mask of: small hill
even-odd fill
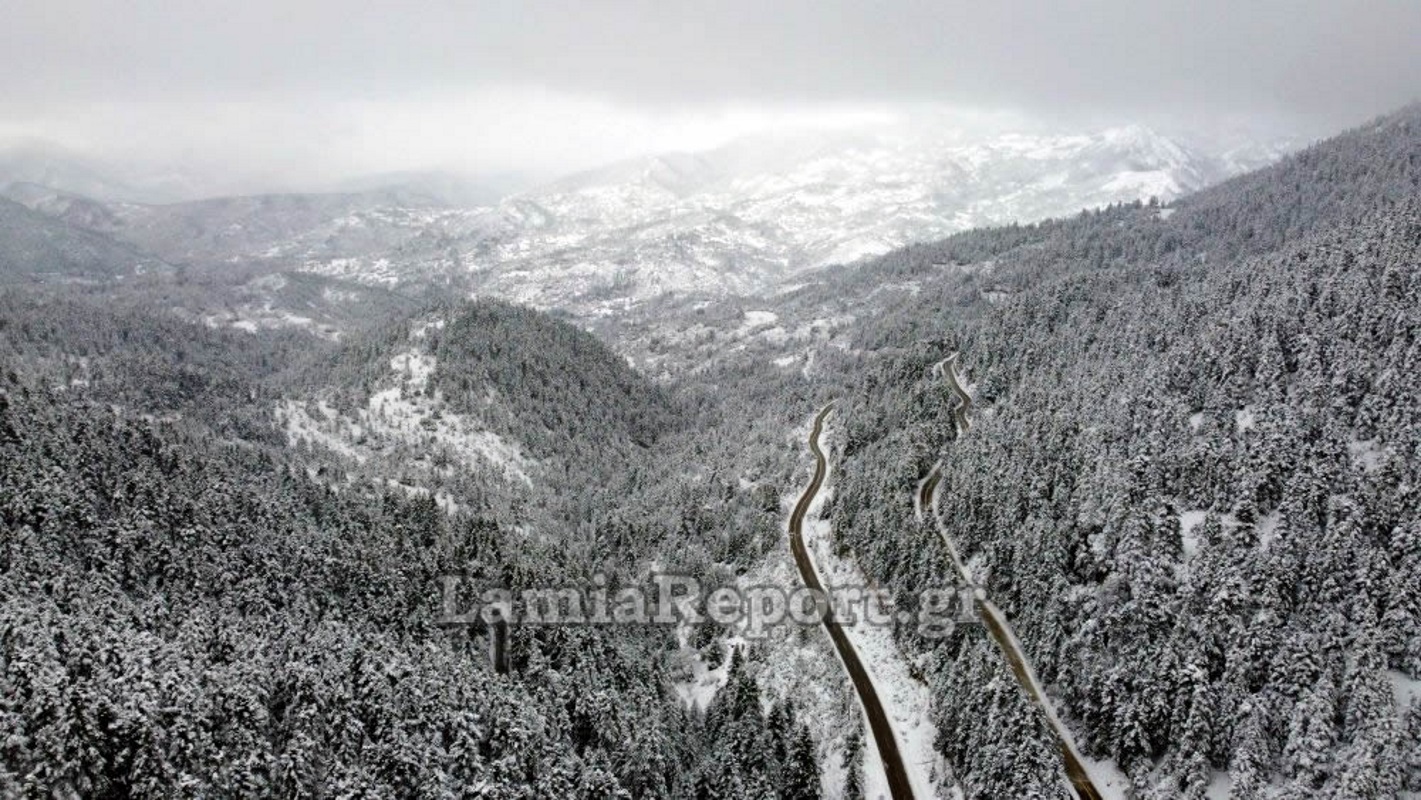
[[[0,283],[47,281],[97,281],[152,272],[167,268],[161,261],[130,244],[121,242],[100,232],[86,229],[36,211],[11,200],[0,198]]]

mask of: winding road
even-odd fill
[[[932,501],[937,485],[941,478],[941,467],[940,462],[933,466],[929,474],[922,483],[920,488],[917,506],[918,514],[920,518],[929,513],[932,506]]]
[[[955,352],[934,365],[933,372],[946,378],[959,399],[959,405],[953,410],[959,436],[970,430],[971,424],[968,415],[972,407],[972,399],[962,386],[956,374],[955,366],[959,353]]]
[[[918,505],[922,512],[933,517],[939,534],[951,557],[960,580],[974,590],[976,610],[1007,661],[1020,686],[1043,712],[1053,733],[1062,757],[1064,770],[1075,793],[1080,800],[1103,800],[1103,796],[1088,773],[1069,733],[1057,715],[1008,621],[998,607],[988,599],[984,588],[977,584],[961,560],[955,545],[948,533],[936,508],[937,489],[941,478],[941,462],[932,468],[919,490]],[[971,427],[966,413],[971,407],[971,398],[963,388],[955,372],[956,352],[932,367],[934,374],[946,377],[961,401],[954,411],[960,435]]]
[[[895,800],[910,800],[914,797],[907,771],[890,722],[867,671],[840,624],[834,618],[827,602],[822,608],[821,620],[850,676],[865,712],[883,765],[891,797]],[[790,546],[803,583],[820,597],[827,597],[805,545],[802,531],[804,518],[822,485],[826,472],[826,460],[819,443],[825,420],[834,407],[832,401],[818,413],[809,437],[809,446],[816,460],[813,477],[793,510],[789,523]]]

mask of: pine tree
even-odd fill
[[[862,722],[857,716],[855,722],[845,737],[842,764],[845,776],[843,796],[844,800],[863,800],[864,796],[863,776],[864,762],[864,736]]]
[[[796,730],[784,767],[780,784],[779,796],[785,800],[817,800],[820,796],[820,785],[818,765],[816,760],[814,743],[807,729],[801,725]]]
[[[1306,691],[1295,705],[1282,756],[1300,785],[1318,787],[1322,785],[1331,770],[1336,736],[1335,722],[1336,710],[1335,690],[1331,679],[1325,675]]]

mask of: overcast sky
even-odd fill
[[[708,147],[747,132],[798,126],[834,127],[886,120],[923,107],[992,109],[1086,125],[1122,121],[1259,122],[1319,135],[1421,98],[1421,3],[1416,0],[1291,0],[968,2],[787,2],[728,0],[709,2],[468,2],[464,0],[244,0],[230,3],[75,0],[0,0],[0,140],[42,137],[103,156],[303,180],[360,172],[443,166],[479,172],[564,170],[646,151]]]

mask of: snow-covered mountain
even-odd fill
[[[13,188],[27,184],[41,186],[60,192],[80,195],[100,201],[154,199],[128,183],[115,177],[102,164],[52,145],[33,143],[25,143],[0,147],[0,191],[10,192]]]
[[[663,155],[612,165],[523,193],[481,212],[432,212],[427,222],[441,231],[439,252],[330,257],[309,251],[302,269],[374,282],[398,282],[452,267],[468,270],[479,290],[534,305],[584,311],[611,308],[666,292],[754,294],[810,269],[880,254],[910,242],[930,240],[970,228],[1068,215],[1085,208],[1154,197],[1163,201],[1272,159],[1273,150],[1204,153],[1139,125],[1075,134],[1010,133],[974,140],[949,132],[866,134],[750,140],[707,153]]]
[[[68,195],[76,195],[103,202],[165,203],[205,196],[211,192],[203,190],[207,182],[186,168],[170,165],[160,169],[118,162],[81,152],[48,141],[29,140],[0,144],[0,190],[9,194],[15,187],[27,184],[40,186]]]
[[[1275,159],[1285,151],[1270,143],[1187,144],[1138,125],[1075,133],[1024,131],[968,135],[949,125],[914,125],[862,131],[750,138],[713,151],[651,156],[577,174],[486,206],[459,207],[426,193],[397,187],[348,193],[237,197],[160,205],[96,200],[30,183],[12,183],[0,193],[37,211],[137,246],[171,264],[197,268],[237,264],[253,272],[298,272],[404,291],[434,284],[459,292],[494,296],[590,318],[621,313],[631,305],[669,293],[710,297],[762,295],[829,264],[846,263],[975,227],[1039,220],[1118,202],[1158,198],[1160,202]]]

